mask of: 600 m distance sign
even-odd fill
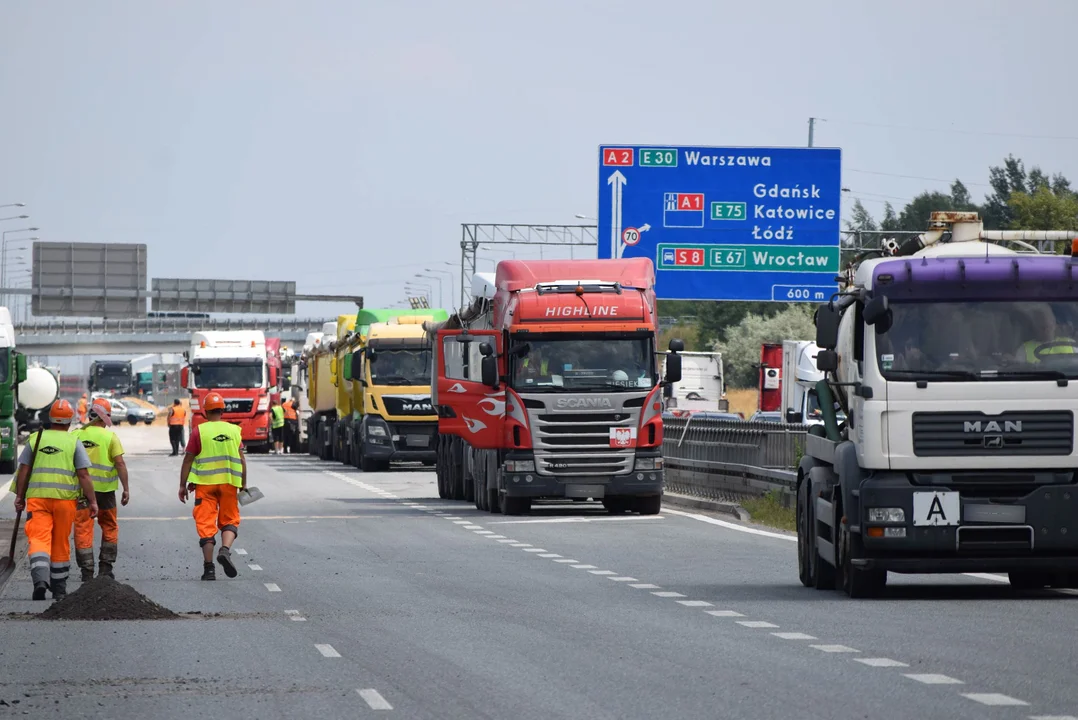
[[[658,296],[663,299],[821,302],[838,289],[835,277],[840,268],[840,233],[841,150],[830,148],[740,148],[615,145],[599,147],[599,258],[650,257],[656,266]]]

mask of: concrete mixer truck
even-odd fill
[[[58,394],[58,380],[52,373],[44,368],[34,368],[28,373],[26,357],[16,350],[14,327],[9,309],[0,306],[0,473],[6,474],[15,472],[20,426],[19,418],[25,418],[24,423],[28,421],[32,412],[46,407],[54,401]]]

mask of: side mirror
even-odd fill
[[[819,371],[824,373],[837,371],[838,367],[838,358],[837,353],[833,350],[820,350],[816,357],[816,364]]]
[[[816,344],[823,349],[834,349],[838,343],[838,332],[841,314],[828,304],[819,305],[815,314],[816,336]]]
[[[16,384],[24,382],[27,376],[27,360],[26,356],[20,353],[15,353],[16,367]]]
[[[463,344],[470,344],[474,339],[471,335],[466,332],[462,332],[457,338],[457,342]]]
[[[498,376],[497,359],[491,355],[484,355],[481,360],[481,379],[483,384],[494,389],[498,387]]]
[[[685,347],[684,341],[682,339],[674,338],[669,341],[669,350],[672,352],[679,352],[684,351]]]
[[[188,390],[189,386],[189,366],[186,366],[180,369],[180,386]]]
[[[509,354],[515,357],[518,356],[523,356],[527,355],[531,351],[531,347],[530,343],[525,342],[514,347],[509,351]]]
[[[479,347],[480,353],[484,359],[493,356],[493,347],[488,343],[481,343]]]
[[[888,298],[882,295],[878,295],[869,300],[865,305],[862,311],[862,317],[866,325],[874,326],[876,334],[882,334],[887,332],[891,327],[893,320],[893,312],[890,308]]]
[[[800,415],[796,410],[788,409],[785,414],[786,422],[792,424],[798,424],[802,422],[802,419]]]
[[[666,357],[666,374],[663,382],[669,384],[679,382],[682,378],[682,357],[675,352],[673,352]]]

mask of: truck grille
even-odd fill
[[[976,412],[914,412],[912,421],[914,454],[921,457],[944,456],[1023,456],[1070,455],[1073,450],[1074,419],[1071,411],[1034,411],[1030,412],[1009,412],[994,416]]]
[[[434,449],[434,438],[437,433],[437,423],[406,423],[390,422],[389,425],[394,444],[395,449],[399,451],[422,451]]]
[[[610,430],[614,427],[636,427],[640,409],[631,407],[613,411],[605,409],[594,412],[576,410],[558,412],[544,406],[539,409],[529,409],[529,420],[533,429],[533,445],[537,474],[571,477],[592,476],[606,476],[629,473],[633,468],[635,453],[633,449],[618,450],[610,447]],[[532,408],[539,404],[530,398],[525,405]],[[635,398],[627,398],[625,403],[630,404]],[[614,400],[615,406],[620,400]]]
[[[225,398],[225,413],[248,413],[252,411],[254,401],[251,399],[244,399],[234,398],[236,399]]]

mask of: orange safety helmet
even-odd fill
[[[50,408],[49,414],[50,422],[54,424],[68,425],[73,421],[75,413],[69,401],[63,399],[59,399],[54,402]]]
[[[203,401],[202,406],[204,412],[219,410],[223,411],[225,408],[225,402],[222,396],[216,392],[210,392],[205,397]]]
[[[107,426],[112,426],[112,421],[111,417],[112,409],[111,403],[108,399],[101,397],[94,400],[91,407],[89,415],[98,417]]]

